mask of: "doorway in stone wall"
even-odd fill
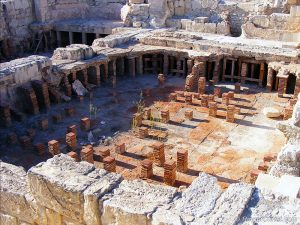
[[[5,57],[4,46],[4,42],[2,41],[0,41],[0,62],[5,61]]]
[[[287,82],[286,94],[294,94],[296,82],[296,76],[293,74],[289,74],[289,76]]]

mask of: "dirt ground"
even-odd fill
[[[93,129],[96,154],[104,145],[98,141],[110,137],[108,143],[112,150],[111,155],[117,159],[117,172],[121,174],[127,179],[139,179],[141,159],[153,158],[151,144],[156,138],[139,139],[136,134],[136,129],[132,129],[132,116],[137,110],[136,104],[141,98],[141,92],[146,106],[151,107],[153,116],[159,120],[159,110],[164,109],[169,109],[171,113],[171,121],[167,125],[156,121],[143,120],[143,125],[151,127],[152,132],[164,133],[168,136],[162,140],[165,144],[165,151],[166,159],[176,160],[176,152],[180,149],[187,149],[189,154],[189,171],[185,174],[177,172],[176,186],[189,185],[201,170],[217,177],[222,187],[226,188],[228,184],[241,181],[250,182],[249,171],[257,167],[266,153],[272,152],[277,153],[284,144],[285,140],[283,135],[275,127],[277,120],[266,118],[262,112],[264,107],[271,106],[283,107],[289,99],[278,99],[276,93],[268,93],[254,85],[243,86],[241,94],[236,94],[234,99],[231,103],[242,109],[240,114],[236,115],[236,123],[228,123],[225,119],[226,111],[224,106],[220,105],[217,118],[208,117],[208,109],[196,104],[190,105],[183,102],[168,102],[168,96],[171,92],[184,89],[184,79],[179,77],[169,77],[164,87],[159,87],[155,75],[145,75],[135,78],[127,78],[119,79],[115,90],[108,86],[103,86],[93,90],[93,96],[90,100],[87,96],[81,104],[76,98],[70,102],[52,106],[50,110],[39,115],[29,117],[25,122],[19,123],[15,122],[10,129],[0,129],[1,141],[0,152],[1,160],[28,168],[52,156],[48,155],[38,156],[33,150],[25,151],[19,145],[9,146],[5,143],[5,138],[8,132],[14,131],[20,136],[26,134],[26,129],[33,127],[37,131],[32,143],[42,142],[46,144],[51,139],[60,140],[62,152],[67,152],[64,141],[67,126],[76,124],[78,128],[78,154],[82,146],[88,144],[88,133],[79,129],[80,119],[89,115],[89,108],[91,104],[97,107],[99,111],[95,118]],[[62,112],[68,105],[76,108],[76,115],[70,118],[65,117],[61,123],[55,125],[51,120],[51,115],[58,112]],[[163,183],[163,168],[154,166],[154,176],[147,182],[156,183]],[[49,118],[49,130],[40,132],[36,127],[36,120],[45,117]],[[126,142],[126,153],[121,155],[114,153],[114,141]],[[193,120],[185,120],[184,115],[186,109],[193,109],[194,115]],[[224,83],[216,85],[221,87],[223,92],[235,89],[233,85]],[[103,168],[102,162],[95,162],[96,167]],[[212,94],[212,88],[208,87],[207,92]],[[216,100],[221,104],[221,99]]]

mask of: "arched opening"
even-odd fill
[[[102,64],[100,66],[100,76],[101,82],[105,82],[105,66],[106,65]]]
[[[96,34],[94,33],[88,33],[86,34],[87,40],[87,45],[92,45],[93,42],[96,38]]]
[[[88,67],[87,71],[88,77],[88,81],[89,83],[97,85],[97,75],[96,68],[93,66],[89,66],[91,67]]]
[[[69,32],[62,31],[60,32],[61,34],[61,43],[62,47],[67,47],[65,46],[69,45],[70,42],[69,37]]]
[[[78,80],[84,85],[85,84],[85,80],[84,73],[81,69],[80,71],[77,71],[76,74]]]
[[[82,33],[78,32],[73,32],[73,40],[75,44],[82,44]]]

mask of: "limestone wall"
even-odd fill
[[[288,222],[285,224],[292,224],[297,220],[296,216],[300,209],[299,204],[299,199],[293,199],[275,200],[277,209],[281,203],[289,204],[289,212],[283,211],[277,216],[267,214],[273,210],[272,201],[268,196],[269,201],[265,201],[262,195],[259,201],[254,197],[259,192],[254,186],[242,183],[233,184],[225,191],[221,190],[215,177],[203,173],[187,188],[179,189],[167,186],[149,184],[140,180],[126,181],[119,174],[109,173],[101,169],[96,169],[93,165],[86,162],[78,163],[68,156],[61,154],[54,157],[33,167],[26,173],[23,169],[0,161],[1,184],[0,189],[1,204],[0,209],[0,223],[12,225],[27,224],[38,224],[59,225],[66,224],[81,225],[113,224],[117,225],[138,224],[156,225],[169,224],[242,224],[247,221],[255,222],[262,219],[267,222]],[[249,209],[257,211],[254,217],[246,213]],[[258,211],[257,206],[267,208],[262,211]],[[285,221],[288,215],[289,220]]]
[[[31,57],[17,59],[6,63],[2,63],[0,66],[0,98],[1,102],[9,103],[13,106],[18,105],[17,100],[17,96],[16,91],[19,86],[24,84],[32,80],[42,80],[43,70],[48,67],[51,67],[52,61],[48,57],[38,56],[29,56]]]
[[[34,0],[35,7],[37,20],[42,22],[54,20],[55,21],[66,19],[72,19],[99,18],[116,19],[120,19],[121,9],[125,3],[125,0],[71,0],[65,1],[43,0]]]
[[[272,40],[285,41],[289,41],[300,42],[300,6],[292,6],[290,10],[290,14],[276,13],[269,15],[263,15],[255,16],[251,17],[247,23],[242,26],[243,31],[243,35],[248,38],[259,38]]]
[[[15,47],[15,51],[20,52],[18,51],[23,51],[24,48],[28,50],[29,46],[31,37],[31,33],[29,29],[28,25],[34,21],[33,5],[32,0],[13,0],[9,1],[1,1],[0,6],[0,30],[1,28],[0,36],[0,40],[10,39],[12,43]]]

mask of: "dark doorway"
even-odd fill
[[[61,41],[62,47],[67,47],[65,46],[69,45],[70,42],[69,37],[69,32],[61,31]]]
[[[88,46],[92,45],[93,42],[96,38],[96,34],[92,33],[88,33],[86,34],[87,38],[87,45],[90,45]]]
[[[296,76],[293,74],[289,74],[288,80],[287,81],[287,85],[286,94],[294,94],[296,82]]]
[[[73,40],[75,44],[82,44],[82,33],[78,32],[74,32],[73,35]]]

